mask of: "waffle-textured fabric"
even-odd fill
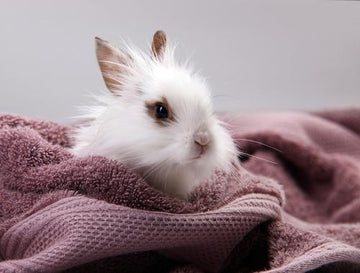
[[[10,115],[0,115],[0,272],[170,272],[175,273],[198,272],[360,272],[360,109],[314,112],[222,114],[221,119],[225,122],[242,154],[239,159],[241,163],[232,174],[216,173],[209,183],[197,188],[188,202],[169,197],[151,187],[138,175],[120,163],[99,156],[76,158],[66,150],[72,145],[72,128],[47,121],[36,121]]]

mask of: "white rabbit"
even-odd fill
[[[232,161],[236,160],[237,150],[229,133],[215,115],[208,87],[204,79],[191,71],[188,67],[178,64],[174,59],[174,48],[166,42],[165,32],[157,31],[154,36],[152,46],[152,53],[148,55],[136,49],[130,48],[120,49],[103,40],[96,38],[96,52],[99,65],[106,85],[110,92],[98,97],[100,105],[89,107],[84,117],[92,121],[88,124],[84,125],[78,129],[75,135],[75,145],[71,151],[77,156],[96,155],[101,155],[118,161],[133,169],[142,175],[150,185],[170,195],[186,199],[194,188],[208,179],[218,169],[228,173],[233,168]]]

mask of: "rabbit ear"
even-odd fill
[[[159,30],[154,34],[153,38],[152,47],[152,53],[153,57],[160,61],[162,61],[164,56],[165,48],[166,50],[166,42],[167,40],[166,35],[164,31]]]
[[[128,74],[130,69],[131,59],[129,55],[113,45],[107,41],[101,39],[95,36],[96,50],[96,54],[98,63],[105,83],[108,89],[114,94],[119,95],[119,92],[123,83],[124,75]]]

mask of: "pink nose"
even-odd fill
[[[208,132],[204,131],[200,131],[194,134],[194,141],[197,145],[201,146],[205,146],[209,143],[210,139]]]

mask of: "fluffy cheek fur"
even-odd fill
[[[158,172],[151,173],[151,168],[144,168],[145,174],[150,172],[148,179],[151,185],[163,191],[182,198],[186,199],[191,192],[199,185],[211,177],[215,170],[221,170],[226,172],[230,172],[232,168],[231,162],[236,158],[236,148],[228,132],[215,120],[215,123],[209,130],[211,135],[211,142],[205,154],[200,158],[194,159],[198,152],[196,148],[193,144],[193,140],[190,142],[185,141],[173,142],[167,147],[164,146],[159,152],[157,159],[161,166]],[[171,136],[181,135],[175,133]]]
[[[164,127],[159,127],[146,112],[143,104],[123,104],[118,102],[114,105],[103,109],[103,113],[89,126],[80,128],[76,138],[76,144],[73,153],[80,156],[89,154],[100,155],[119,161],[138,172],[153,186],[158,189],[175,196],[186,199],[190,192],[197,186],[211,176],[216,169],[231,171],[231,161],[236,155],[236,149],[230,136],[214,117],[209,124],[210,144],[205,154],[201,158],[193,159],[199,154],[189,130],[184,130],[175,123]],[[129,113],[138,113],[129,115]]]

